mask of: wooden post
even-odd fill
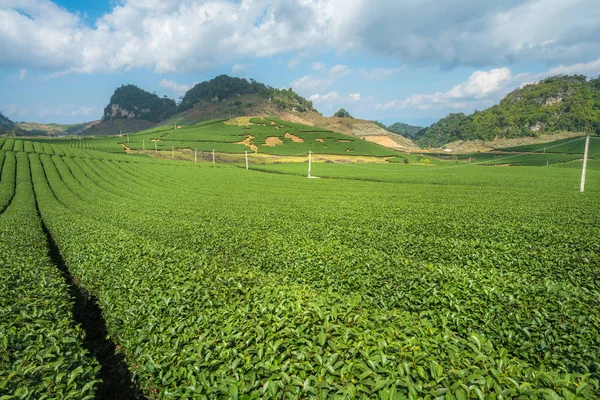
[[[249,168],[248,161],[248,153],[246,149],[245,154],[246,170],[250,169]]]
[[[195,161],[197,164],[197,149],[195,149]]]
[[[145,140],[143,140],[143,150],[145,150]]]
[[[586,140],[583,165],[581,182],[580,191],[580,192],[584,192],[586,175],[587,163],[588,159],[589,149],[590,136],[588,135],[586,139]]]
[[[174,145],[172,145],[172,159],[174,159]]]
[[[157,142],[155,142],[155,154],[158,154],[157,147]]]
[[[214,166],[215,163],[215,152],[213,148],[212,153],[212,162]]]
[[[311,165],[312,153],[313,152],[309,151],[308,168],[308,178],[311,178]]]

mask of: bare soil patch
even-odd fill
[[[315,138],[315,140],[319,142],[324,143],[324,139],[319,138]]]
[[[236,142],[235,144],[242,144],[248,147],[253,151],[255,152],[259,149],[258,148],[252,141],[254,138],[254,136],[249,135],[246,139],[240,142]]]
[[[303,139],[291,134],[288,132],[286,132],[285,137],[290,139],[295,143],[304,143],[304,141]]]
[[[412,147],[408,146],[404,146],[395,141],[389,136],[382,136],[378,135],[376,136],[362,136],[361,138],[367,141],[378,144],[382,146],[394,149],[405,150],[412,150]]]
[[[224,124],[229,125],[244,126],[249,125],[253,125],[250,121],[250,117],[237,117],[230,120],[224,122]]]
[[[283,143],[283,141],[278,137],[268,137],[264,145],[270,147],[274,147],[278,145],[282,145]]]
[[[582,136],[582,133],[574,132],[559,132],[561,133],[547,134],[541,134],[538,138],[530,137],[525,137],[509,139],[507,138],[500,138],[490,141],[477,140],[471,141],[456,141],[445,145],[444,148],[450,149],[455,153],[489,152],[499,148],[505,148],[524,145],[537,144],[546,143],[578,136]]]

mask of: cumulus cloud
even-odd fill
[[[509,68],[500,68],[487,71],[476,71],[465,81],[454,86],[449,91],[430,94],[415,94],[403,100],[393,100],[376,104],[376,108],[380,110],[401,109],[405,108],[423,110],[438,108],[458,109],[486,105],[497,102],[509,92],[526,84],[537,82],[548,77],[560,75],[582,74],[593,77],[600,74],[600,58],[586,63],[580,63],[569,65],[562,65],[536,74],[526,73],[513,75]]]
[[[512,80],[511,70],[508,68],[500,68],[487,71],[476,71],[466,81],[455,86],[447,92],[440,92],[432,94],[416,94],[402,101],[392,101],[378,105],[377,109],[406,108],[427,109],[437,107],[445,107],[458,109],[466,107],[469,103],[477,99],[483,99],[499,92],[504,89],[506,84]]]
[[[198,70],[249,57],[265,57],[293,52],[304,56],[330,50],[340,53],[357,50],[397,59],[404,64],[434,63],[449,67],[460,65],[478,67],[521,62],[543,62],[554,65],[572,62],[589,63],[600,53],[600,3],[596,0],[508,0],[500,2],[485,2],[478,0],[419,1],[393,0],[358,0],[350,2],[339,0],[212,0],[120,0],[109,13],[88,24],[80,15],[71,13],[49,0],[1,0],[0,5],[0,66],[12,68],[39,68],[57,72],[90,73],[100,71],[121,71],[136,68],[151,68],[160,73]],[[290,60],[290,66],[297,65],[298,57]]]
[[[164,79],[159,82],[159,86],[170,90],[176,94],[178,95],[182,95],[186,93],[193,85],[187,84],[180,84],[176,82],[171,80]]]

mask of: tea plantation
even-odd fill
[[[57,264],[64,262],[73,283],[100,306],[109,336],[123,356],[139,390],[149,399],[546,399],[600,398],[600,165],[591,161],[585,193],[579,193],[580,160],[548,167],[499,167],[450,162],[431,165],[313,163],[313,174],[322,179],[305,179],[307,164],[272,165],[249,171],[230,165],[173,161],[119,154],[107,138],[94,149],[78,149],[70,143],[8,140],[0,143],[0,399],[95,398],[101,387],[102,364],[83,346],[86,334],[73,313],[75,301]],[[310,135],[321,135],[345,153],[349,144],[327,132],[302,132],[300,128],[256,121],[249,129],[255,139],[280,131],[305,139],[295,143],[301,153]],[[228,135],[226,127],[212,133],[211,142]]]

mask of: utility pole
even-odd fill
[[[157,142],[155,142],[155,154],[158,154],[157,147]]]
[[[172,145],[172,159],[174,159],[174,145]]]
[[[313,152],[309,151],[308,168],[308,178],[311,178],[311,165],[312,153]]]
[[[245,154],[246,170],[250,169],[249,168],[248,161],[248,153],[246,149]]]
[[[128,144],[130,141],[129,137],[129,133],[127,133],[127,140]]]
[[[197,163],[197,149],[195,149],[195,163]]]
[[[589,148],[590,136],[588,135],[586,139],[586,140],[583,165],[581,182],[580,191],[580,192],[584,192],[586,175],[587,164],[588,158]]]
[[[215,152],[213,148],[212,153],[212,162],[214,166],[215,163]]]
[[[145,140],[143,140],[143,150],[145,150]]]

